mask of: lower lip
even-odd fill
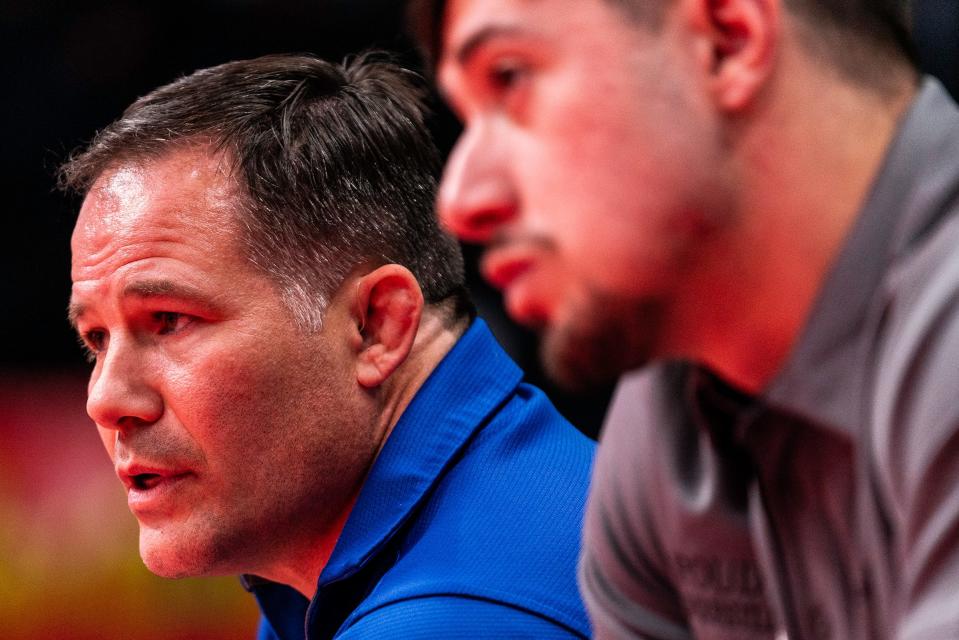
[[[548,289],[551,278],[548,262],[548,252],[542,247],[527,247],[521,243],[516,245],[505,245],[490,249],[484,256],[481,266],[482,274],[490,284],[501,290],[507,312],[515,321],[534,329],[542,328],[548,321],[546,304],[552,294]]]
[[[185,481],[189,479],[190,474],[179,474],[171,476],[165,476],[158,482],[150,488],[139,488],[135,487],[128,489],[128,505],[131,511],[138,515],[171,509],[180,490]]]
[[[503,288],[504,304],[510,316],[515,320],[522,324],[532,328],[540,328],[548,321],[540,297],[541,291],[540,286],[527,272],[519,276]]]

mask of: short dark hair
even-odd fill
[[[915,67],[917,59],[911,37],[911,0],[783,0],[788,9],[807,24],[807,44],[826,53],[824,57],[851,78],[872,84],[888,75],[883,68],[886,62],[903,61]],[[435,62],[441,52],[441,23],[446,0],[410,0],[408,7],[409,28],[428,60]],[[664,13],[672,0],[603,0],[621,10],[637,24],[654,28],[660,24]],[[862,50],[866,55],[854,55]]]
[[[820,58],[842,72],[845,77],[867,87],[885,89],[890,81],[895,82],[896,74],[890,72],[890,65],[905,65],[915,69],[918,65],[918,58],[912,38],[911,0],[783,0],[790,11],[799,18],[805,28],[804,39],[808,49],[821,53]]]
[[[129,161],[158,157],[179,147],[204,144],[229,158],[242,192],[238,216],[250,260],[279,284],[284,298],[302,326],[317,330],[330,296],[354,268],[363,263],[396,263],[407,267],[418,280],[427,303],[448,306],[456,318],[474,313],[464,283],[463,259],[458,244],[440,229],[433,210],[440,157],[425,125],[424,87],[417,75],[392,63],[384,53],[368,53],[337,64],[304,55],[275,55],[223,64],[185,76],[135,101],[119,119],[100,131],[86,148],[72,156],[60,169],[60,187],[85,194],[104,171]]]

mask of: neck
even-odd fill
[[[320,575],[327,564],[331,556],[359,494],[359,486],[350,497],[334,521],[318,536],[296,550],[292,549],[283,554],[285,562],[273,564],[268,571],[262,572],[262,576],[274,582],[291,586],[308,599],[312,600],[315,594]]]
[[[393,428],[422,385],[467,329],[468,323],[466,319],[449,322],[440,311],[427,306],[423,313],[410,355],[403,364],[382,387],[378,406],[380,443],[377,453],[381,450]]]
[[[467,324],[465,320],[449,324],[439,311],[427,307],[423,313],[413,346],[406,360],[372,396],[377,423],[374,428],[377,457],[397,422],[424,382],[465,331]],[[362,481],[347,500],[332,524],[306,544],[284,553],[282,563],[271,565],[270,570],[259,574],[270,580],[291,586],[310,600],[314,597],[319,578],[329,560],[362,488]]]
[[[702,361],[732,383],[755,394],[765,388],[784,363],[804,325],[821,286],[865,200],[901,118],[915,94],[915,77],[906,73],[894,96],[882,96],[854,86],[806,60],[804,65],[785,56],[784,67],[751,112],[733,125],[731,152],[737,163],[737,197],[731,225],[716,233],[695,265],[688,297],[677,315],[692,321],[675,326],[675,339],[693,347],[684,353]]]

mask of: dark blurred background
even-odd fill
[[[251,637],[256,617],[254,605],[233,579],[166,581],[152,577],[141,565],[136,550],[136,526],[83,407],[86,368],[64,316],[69,290],[69,235],[78,202],[55,191],[53,173],[66,154],[116,117],[135,98],[183,74],[221,62],[275,52],[310,52],[333,59],[374,46],[394,50],[411,66],[419,65],[412,46],[401,34],[403,4],[398,0],[201,0],[154,3],[95,1],[66,6],[52,3],[5,0],[0,4],[0,77],[5,78],[0,155],[0,205],[7,234],[0,257],[0,334],[7,340],[0,352],[0,637],[13,640],[43,638],[205,639]],[[915,6],[916,37],[922,62],[959,96],[959,0],[917,0]],[[544,383],[535,361],[535,338],[511,325],[501,312],[496,295],[480,283],[473,269],[470,280],[482,314],[536,383]],[[587,397],[570,397],[546,385],[561,410],[586,433],[596,434],[609,389]],[[449,149],[458,131],[454,119],[437,102],[434,129],[441,148]],[[475,264],[476,250],[467,247],[467,254]]]

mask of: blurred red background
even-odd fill
[[[153,577],[142,565],[137,553],[137,526],[84,406],[86,372],[64,313],[69,291],[68,237],[79,203],[54,191],[55,169],[71,150],[113,119],[136,97],[187,72],[233,59],[285,51],[310,51],[332,59],[373,46],[397,50],[408,64],[414,59],[409,43],[400,36],[403,0],[171,0],[161,3],[111,0],[65,3],[7,0],[0,11],[0,73],[4,80],[4,100],[0,100],[3,143],[0,147],[0,190],[6,242],[0,256],[0,333],[5,339],[0,355],[0,640],[66,639],[183,640],[253,638],[256,606],[234,578],[170,581]],[[938,74],[959,96],[959,0],[918,0],[914,5],[919,53],[927,69]],[[474,250],[468,251],[470,285],[481,311],[509,350],[539,384],[544,381],[536,366],[534,337],[517,331],[502,315],[497,298],[477,280]],[[546,386],[562,410],[585,432],[596,434],[606,397],[569,398]],[[438,103],[432,125],[441,147],[448,150],[458,130],[450,114]]]
[[[257,615],[255,603],[234,578],[166,580],[150,575],[138,557],[136,521],[127,509],[125,496],[93,426],[84,411],[85,373],[41,374],[13,373],[0,374],[0,521],[0,638],[11,640],[124,638],[130,640],[222,640],[254,637]]]
[[[207,640],[253,638],[257,619],[255,602],[234,577],[171,581],[152,576],[139,560],[137,522],[127,509],[125,495],[84,408],[86,367],[64,315],[70,287],[68,238],[79,201],[55,192],[55,170],[69,152],[119,115],[138,96],[193,70],[229,60],[285,51],[310,51],[334,59],[370,46],[396,46],[403,3],[392,0],[243,0],[171,0],[159,4],[128,0],[92,0],[82,3],[45,3],[32,0],[8,0],[0,10],[0,70],[6,79],[0,111],[4,142],[0,147],[0,179],[5,242],[0,257],[0,332],[6,338],[0,354],[0,640],[160,640]]]
[[[6,240],[0,253],[0,332],[6,339],[0,352],[0,640],[64,639],[183,640],[253,638],[257,616],[254,602],[234,578],[170,581],[151,576],[138,558],[137,525],[84,407],[86,368],[64,313],[69,294],[69,236],[79,201],[55,191],[55,170],[70,151],[122,113],[135,98],[188,72],[230,60],[278,52],[311,52],[333,60],[372,47],[388,48],[415,67],[416,57],[409,42],[401,36],[403,0],[169,0],[160,4],[129,0],[91,0],[81,3],[44,3],[33,0],[7,0],[0,13],[0,74],[5,80],[0,109],[4,145],[0,145],[0,209]],[[474,268],[470,279],[486,318],[524,365],[535,373],[535,344],[529,335],[513,338],[495,297],[478,283]],[[448,148],[458,129],[452,116],[437,102],[433,126],[441,147]],[[599,424],[597,405],[577,400],[565,403],[580,425]]]

